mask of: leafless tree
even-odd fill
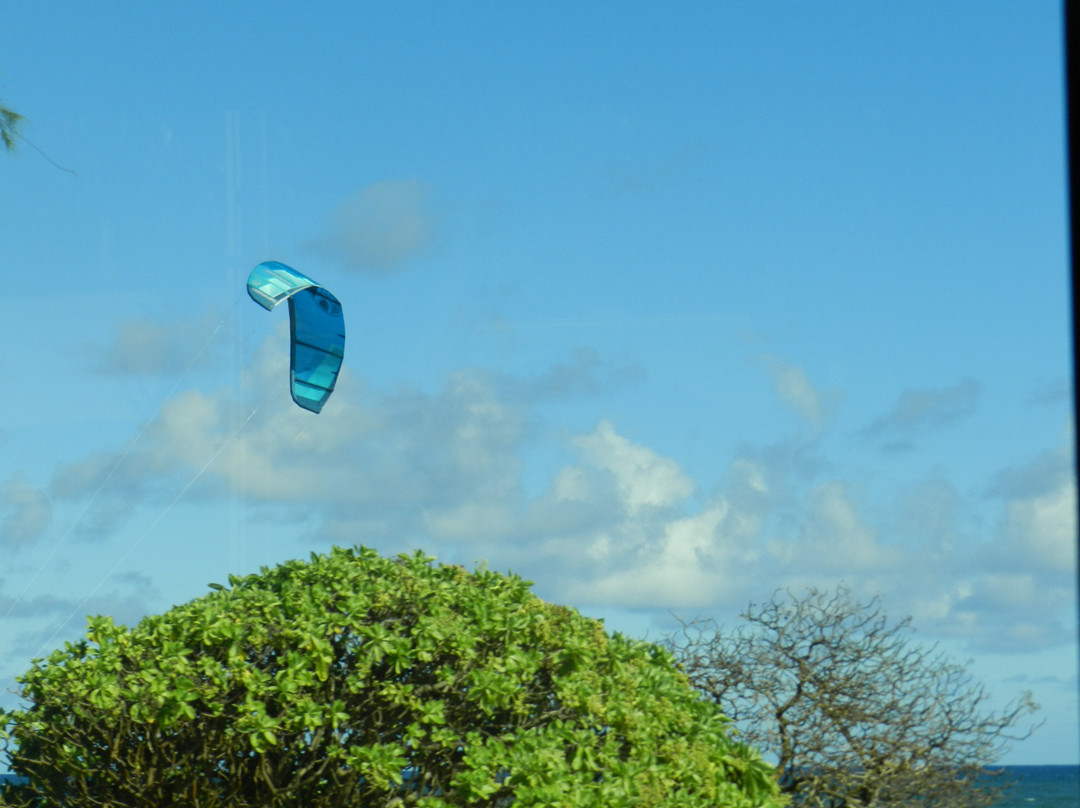
[[[910,642],[910,618],[891,624],[877,597],[864,605],[843,586],[831,594],[812,589],[802,596],[779,590],[768,603],[750,606],[742,615],[748,624],[728,633],[711,621],[684,621],[682,630],[667,640],[695,686],[722,706],[747,741],[777,759],[781,785],[796,808],[867,808],[930,805],[946,808],[978,808],[994,804],[1009,785],[993,765],[1013,742],[1029,735],[1033,727],[1019,733],[1012,731],[1037,709],[1027,692],[998,712],[986,709],[990,694],[966,669],[933,647],[923,647]]]

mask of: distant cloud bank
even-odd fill
[[[82,506],[76,538],[106,540],[136,507],[166,507],[184,485],[199,478],[185,499],[235,499],[283,513],[317,513],[316,543],[371,543],[388,552],[423,547],[470,563],[480,558],[543,583],[544,596],[587,606],[679,611],[688,616],[738,608],[778,587],[829,586],[845,580],[861,595],[888,594],[890,611],[913,614],[925,634],[963,639],[976,647],[1019,652],[1070,642],[1064,620],[1074,584],[1075,484],[1065,447],[990,477],[987,497],[963,497],[939,471],[887,503],[868,501],[856,473],[826,461],[822,430],[827,409],[803,370],[777,359],[767,363],[779,398],[804,415],[810,431],[769,446],[747,446],[728,465],[718,486],[707,492],[672,458],[635,440],[610,419],[600,418],[593,429],[571,435],[539,429],[541,404],[561,397],[600,393],[634,374],[588,350],[529,379],[467,367],[454,372],[433,392],[405,386],[386,391],[371,390],[345,368],[332,405],[316,418],[299,410],[283,394],[281,379],[288,371],[284,324],[265,342],[241,389],[184,390],[168,400],[129,450],[95,454],[57,468],[44,491],[13,477],[0,490],[1,544],[10,552],[42,539],[57,502]],[[979,385],[964,381],[954,387],[903,393],[892,411],[873,424],[869,434],[893,438],[951,424],[973,408]],[[566,459],[527,487],[525,457],[535,448],[560,452]],[[999,515],[996,524],[981,515],[988,507]]]

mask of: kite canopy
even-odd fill
[[[298,406],[318,414],[333,391],[342,362],[345,342],[345,328],[341,305],[335,296],[307,276],[281,263],[271,261],[258,264],[248,277],[247,287],[250,297],[266,309],[271,310],[285,299],[289,302],[291,332],[291,396]]]

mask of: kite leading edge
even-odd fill
[[[345,328],[341,305],[335,296],[307,276],[279,262],[262,262],[250,273],[247,284],[249,296],[266,309],[271,310],[285,299],[289,302],[291,334],[291,395],[296,405],[318,414],[333,391],[343,358],[345,338]]]

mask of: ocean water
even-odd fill
[[[1004,767],[1010,778],[1017,780],[1017,786],[1003,801],[998,804],[998,808],[1080,808],[1080,766],[1012,766]],[[0,772],[0,783],[4,782],[12,776]]]
[[[1080,766],[1013,766],[1005,768],[1008,775],[1017,781],[1017,787],[999,804],[999,808],[1080,808]]]

